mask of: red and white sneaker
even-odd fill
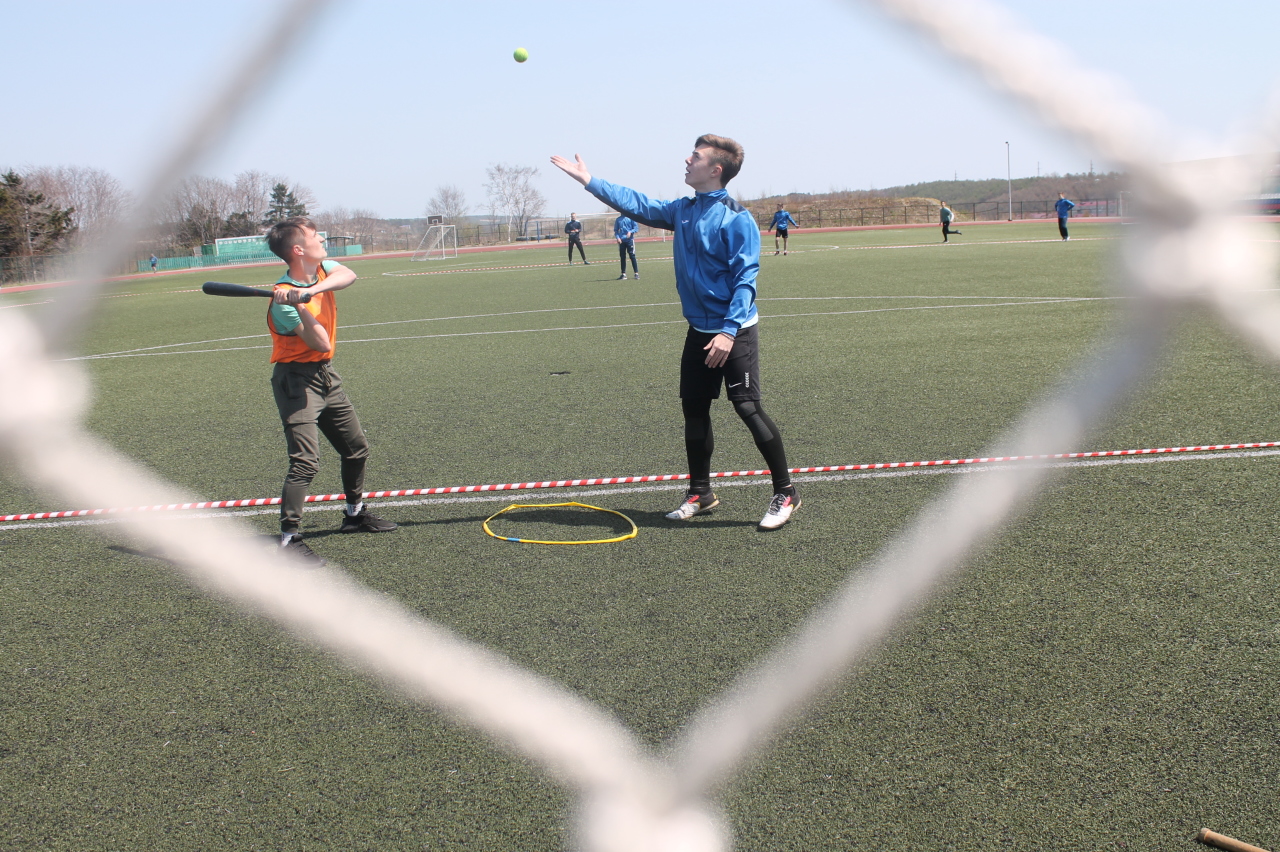
[[[788,494],[784,492],[778,492],[773,495],[766,514],[759,524],[759,530],[772,530],[780,528],[788,522],[794,511],[800,507],[801,503],[798,493]]]
[[[666,519],[679,521],[688,520],[696,515],[708,512],[715,507],[719,505],[719,501],[714,494],[701,495],[694,493],[689,493],[677,509],[665,515]]]

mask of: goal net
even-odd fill
[[[433,224],[428,226],[423,238],[411,259],[413,261],[419,261],[438,260],[457,257],[456,227],[453,225]]]

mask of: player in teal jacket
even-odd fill
[[[690,489],[682,504],[666,518],[685,521],[720,504],[710,487],[710,467],[714,444],[710,414],[711,400],[719,398],[722,382],[737,413],[747,426],[772,475],[774,494],[759,528],[770,531],[784,525],[801,502],[790,479],[780,432],[761,406],[756,298],[756,280],[759,267],[760,231],[751,213],[731,198],[724,187],[741,169],[742,147],[730,139],[705,134],[696,141],[693,153],[686,160],[685,182],[695,190],[695,197],[663,202],[592,176],[579,155],[573,162],[554,155],[550,162],[581,183],[595,197],[642,224],[674,231],[674,260],[676,284],[688,329],[681,361],[680,395],[685,422],[685,441],[690,470]]]

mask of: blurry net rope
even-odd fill
[[[959,481],[929,505],[866,566],[856,566],[841,589],[784,642],[699,713],[664,754],[652,754],[605,710],[412,612],[333,569],[303,570],[281,563],[250,543],[249,531],[230,517],[155,523],[143,514],[125,518],[131,534],[172,558],[197,584],[342,655],[351,665],[380,676],[388,686],[454,716],[536,762],[578,795],[577,842],[591,852],[727,850],[732,839],[710,798],[746,761],[869,651],[973,551],[1032,501],[1053,469],[1007,468]],[[1129,296],[1111,344],[1081,364],[1050,399],[1031,408],[988,455],[1036,454],[1071,449],[1145,373],[1180,306],[1197,304],[1211,308],[1222,322],[1271,356],[1280,356],[1280,299],[1261,291],[1273,281],[1274,251],[1252,223],[1230,216],[1230,205],[1262,168],[1226,161],[1215,175],[1177,175],[1158,166],[1167,134],[1156,117],[1105,78],[1082,68],[1062,48],[1025,29],[988,2],[938,4],[929,0],[867,0],[944,49],[1046,123],[1131,174],[1142,211],[1125,248],[1122,283]],[[0,312],[0,387],[8,404],[0,411],[0,449],[28,483],[46,493],[87,505],[138,505],[195,500],[117,453],[82,427],[89,385],[81,363],[54,359],[73,346],[89,302],[115,257],[79,274],[80,284],[62,293],[55,307],[33,321],[17,312]],[[290,47],[327,4],[318,0],[293,0],[280,6],[278,22],[237,66],[157,171],[134,220],[113,236],[118,255],[128,252],[150,209],[226,135],[248,100],[279,72]]]

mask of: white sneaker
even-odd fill
[[[715,507],[719,505],[719,501],[714,494],[701,495],[689,493],[677,509],[665,515],[666,519],[679,521],[688,520],[696,515],[708,512]]]
[[[759,524],[759,530],[773,530],[779,528],[788,522],[794,511],[800,507],[801,501],[797,494],[789,495],[784,492],[778,492],[773,495],[766,514]]]
[[[621,274],[617,280],[626,280],[627,278],[626,274],[624,273],[625,274]]]

